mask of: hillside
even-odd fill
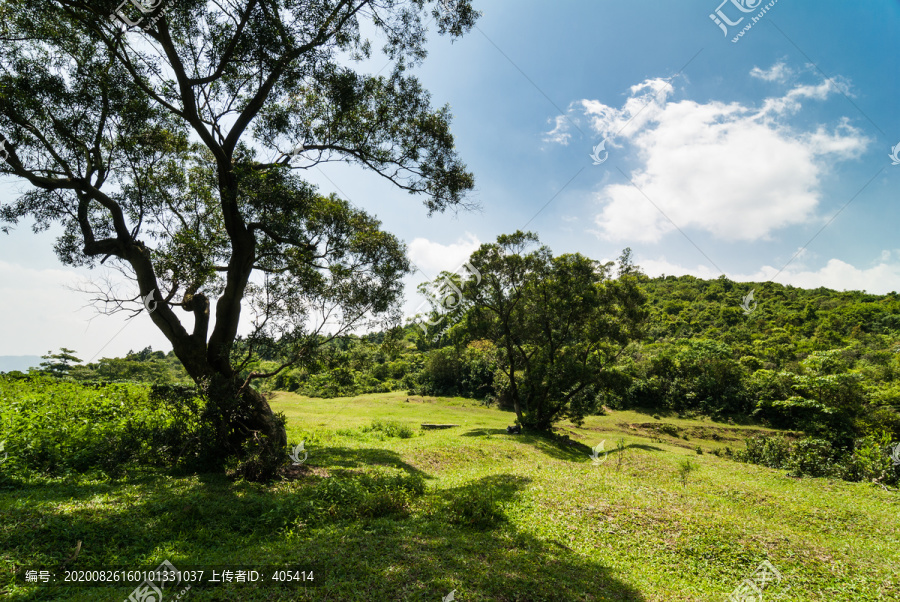
[[[735,462],[712,453],[739,444],[755,428],[625,411],[589,418],[581,428],[561,423],[557,438],[506,435],[511,415],[462,398],[436,399],[393,394],[326,400],[277,393],[272,405],[286,414],[291,444],[303,441],[309,457],[285,479],[270,486],[231,482],[215,475],[173,478],[154,472],[110,482],[83,478],[66,483],[36,480],[0,491],[1,539],[4,567],[61,562],[72,555],[77,540],[83,542],[76,567],[94,563],[199,565],[300,563],[314,570],[316,588],[227,585],[189,591],[190,600],[288,601],[440,600],[454,590],[458,602],[592,601],[621,600],[659,602],[724,600],[767,559],[782,578],[765,589],[765,600],[875,601],[900,598],[900,521],[897,517],[897,494],[869,484],[785,477],[784,472]],[[5,582],[7,600],[123,600],[130,588],[37,590]],[[461,426],[438,431],[421,431],[421,422],[455,423]],[[697,467],[682,481],[679,467],[687,460]],[[589,451],[603,440],[604,449],[593,462]]]

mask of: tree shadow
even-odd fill
[[[584,444],[573,440],[561,437],[548,433],[524,433],[520,436],[523,442],[532,444],[535,449],[553,458],[568,461],[580,461],[591,454],[591,448]]]
[[[462,437],[484,437],[492,435],[506,435],[507,433],[505,429],[486,428],[479,429],[473,429],[459,435]],[[514,437],[519,435],[510,435],[510,437]]]
[[[0,543],[15,567],[33,565],[35,558],[47,559],[46,566],[69,559],[76,539],[86,542],[78,559],[66,567],[75,570],[112,565],[155,566],[167,558],[176,566],[212,564],[290,566],[308,562],[316,576],[316,588],[231,584],[193,589],[191,600],[364,601],[372,600],[437,601],[455,589],[457,598],[525,602],[565,600],[601,601],[614,600],[645,601],[640,591],[616,578],[610,568],[556,540],[544,540],[517,526],[505,516],[505,508],[519,498],[531,479],[505,473],[490,475],[419,498],[408,514],[396,513],[349,519],[322,514],[307,526],[298,521],[298,490],[229,481],[221,475],[206,475],[176,483],[179,494],[174,496],[166,474],[129,495],[127,503],[84,506],[73,511],[63,506],[40,510],[41,521],[35,522],[33,509],[12,507]],[[69,602],[128,598],[134,586],[113,588],[35,588],[9,595],[9,600],[65,600]],[[382,450],[361,450],[360,465],[363,457],[386,459],[401,469],[405,464]],[[11,584],[7,577],[0,580],[0,592]],[[339,458],[360,450],[342,450]]]
[[[647,451],[663,452],[665,450],[661,448],[654,445],[642,444],[628,444],[625,449],[633,449],[631,448]]]
[[[362,468],[370,466],[385,466],[403,470],[410,474],[431,478],[425,473],[416,467],[402,460],[400,454],[394,451],[381,448],[352,448],[328,446],[319,452],[320,456],[315,461],[315,465],[333,465],[351,469]]]

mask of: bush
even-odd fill
[[[781,469],[786,465],[790,450],[790,444],[787,439],[780,435],[770,436],[758,435],[746,440],[746,449],[734,452],[734,458],[739,461],[757,464],[771,468]]]
[[[657,431],[674,437],[679,437],[680,430],[677,426],[670,424],[666,423],[662,423],[658,425],[654,425]]]
[[[753,463],[777,469],[789,469],[794,476],[829,477],[852,481],[873,481],[885,484],[896,484],[900,475],[900,467],[894,467],[889,455],[891,434],[885,431],[877,435],[871,435],[855,440],[852,450],[842,450],[826,440],[817,438],[804,438],[792,445],[782,436],[758,436],[747,440],[747,449],[735,452],[733,456],[735,460]]]
[[[856,441],[853,452],[848,460],[844,463],[845,473],[842,477],[853,481],[870,481],[888,484],[897,484],[900,471],[900,467],[894,465],[890,457],[892,438],[890,432],[884,431],[877,435],[869,435]]]
[[[822,439],[812,438],[806,438],[796,442],[790,453],[786,467],[790,469],[792,474],[799,476],[822,477],[839,477],[841,473],[838,463],[837,455],[830,442]]]
[[[410,438],[415,435],[414,429],[408,425],[397,421],[392,421],[374,420],[371,425],[362,427],[362,432],[380,432],[389,437]]]
[[[0,398],[5,402],[0,408],[0,440],[6,440],[6,452],[10,456],[3,466],[4,473],[39,471],[51,476],[98,470],[110,476],[119,475],[128,464],[164,466],[175,462],[197,428],[196,408],[199,401],[185,391],[181,398],[171,389],[151,389],[145,385],[122,383],[80,383],[41,376],[13,379],[0,376]]]

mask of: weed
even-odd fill
[[[624,438],[619,438],[616,445],[616,469],[617,471],[621,469],[622,462],[624,461],[624,456],[626,452],[626,447]]]
[[[381,432],[387,437],[412,438],[415,434],[413,428],[406,424],[396,421],[374,420],[371,425],[362,427],[362,432]]]
[[[683,487],[686,487],[687,482],[691,473],[697,470],[698,466],[692,463],[690,459],[684,459],[680,461],[678,471],[679,477],[682,483]]]

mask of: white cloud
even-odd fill
[[[807,269],[791,266],[781,271],[776,266],[762,266],[756,273],[738,274],[728,274],[729,279],[736,282],[762,282],[774,279],[776,283],[807,289],[823,287],[839,291],[850,290],[863,290],[871,294],[886,294],[892,291],[900,291],[900,262],[895,258],[900,258],[900,252],[896,251],[882,251],[878,263],[870,268],[859,268],[835,258],[830,259],[824,266],[817,269]],[[670,262],[664,258],[635,261],[648,276],[655,277],[662,275],[690,275],[705,279],[715,279],[721,275],[713,267],[702,264],[690,268]],[[889,261],[894,256],[894,262]]]
[[[557,143],[564,146],[568,144],[571,139],[571,135],[568,131],[570,123],[567,117],[568,116],[560,115],[548,121],[554,124],[554,128],[545,136],[544,141]]]
[[[784,82],[793,72],[783,61],[779,61],[768,70],[764,70],[756,66],[750,71],[750,76],[767,81],[778,82]]]
[[[796,131],[785,122],[785,117],[800,109],[804,100],[823,100],[847,87],[829,79],[813,85],[797,85],[779,97],[764,99],[759,107],[718,101],[699,103],[691,100],[669,101],[674,91],[668,80],[652,79],[633,86],[622,108],[614,108],[597,101],[583,100],[573,104],[572,112],[582,111],[598,135],[611,138],[607,150],[630,142],[641,165],[630,174],[631,181],[607,185],[597,194],[602,208],[596,219],[601,237],[612,240],[656,242],[676,228],[705,231],[724,239],[747,241],[768,238],[774,230],[812,220],[821,197],[820,177],[837,162],[858,157],[871,141],[845,119],[832,127],[819,126],[813,131]],[[777,65],[767,72],[759,70],[759,78],[785,72]],[[565,132],[559,120],[552,135],[560,138]]]
[[[441,271],[453,271],[467,261],[471,255],[482,244],[476,236],[467,232],[465,238],[459,238],[456,243],[445,245],[422,238],[416,238],[408,246],[410,259],[425,275],[429,279],[436,278]],[[416,274],[417,279],[422,274]]]
[[[801,101],[805,99],[824,100],[833,93],[842,92],[849,96],[848,85],[839,83],[832,78],[815,85],[798,85],[787,92],[784,96],[768,98],[763,102],[763,107],[759,112],[759,116],[778,116],[799,111],[802,107]]]

